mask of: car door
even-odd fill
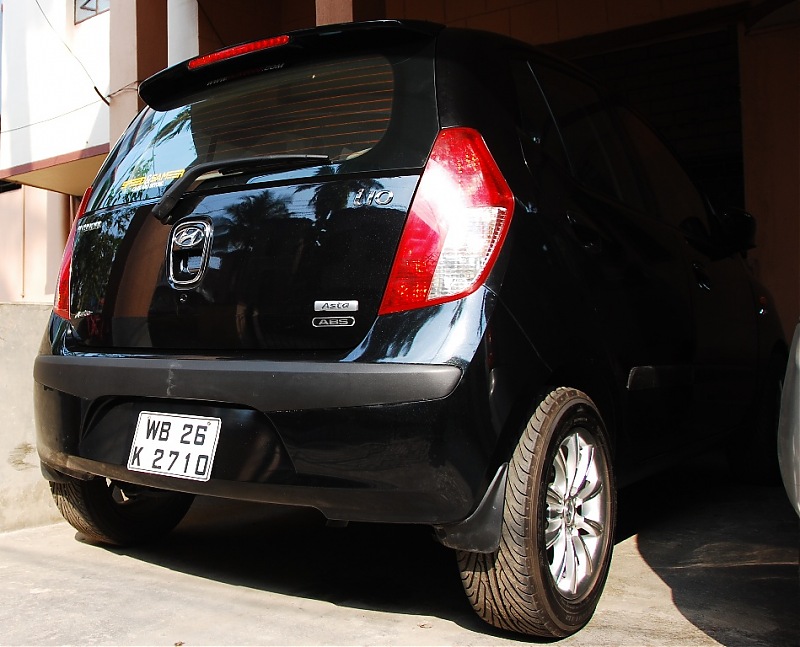
[[[758,350],[757,325],[757,309],[746,265],[740,253],[725,253],[712,234],[712,217],[706,202],[673,155],[642,121],[628,110],[620,110],[620,116],[640,159],[655,198],[660,217],[683,238],[683,255],[690,274],[695,345],[693,356],[693,405],[692,426],[698,440],[732,428],[743,419],[755,391]]]
[[[550,186],[544,192],[551,201],[544,214],[563,222],[572,247],[568,251],[584,296],[593,314],[596,342],[604,346],[617,375],[617,386],[625,401],[627,440],[617,448],[622,462],[636,461],[668,452],[678,443],[677,435],[687,424],[693,338],[689,281],[680,246],[680,237],[647,211],[647,204],[628,152],[603,98],[590,84],[562,69],[533,61],[530,66],[542,90],[566,152],[570,177],[562,191]],[[548,127],[536,125],[532,113],[527,128],[535,142]],[[534,89],[519,92],[522,102],[534,100]],[[517,85],[523,86],[522,74],[517,70]]]

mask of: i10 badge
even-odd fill
[[[370,206],[375,205],[384,206],[390,204],[392,201],[394,196],[392,191],[386,190],[369,190],[368,192],[364,189],[360,189],[355,195],[353,201],[354,206]]]

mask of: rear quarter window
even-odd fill
[[[645,206],[633,165],[618,129],[609,114],[607,104],[593,87],[568,74],[561,73],[544,65],[534,65],[534,72],[546,95],[565,146],[574,177],[587,189],[614,199],[635,209],[643,210]]]

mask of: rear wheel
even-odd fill
[[[576,632],[591,618],[604,586],[612,553],[616,498],[607,435],[596,407],[586,395],[574,389],[559,388],[548,395],[531,418],[517,445],[510,464],[500,548],[493,554],[459,552],[458,559],[465,590],[476,612],[487,622],[499,628],[542,637],[564,637]]]
[[[86,481],[74,480],[65,483],[51,482],[50,487],[55,502],[63,517],[78,531],[91,541],[122,546],[148,542],[160,538],[172,530],[186,514],[193,500],[193,495],[127,486],[99,478]]]

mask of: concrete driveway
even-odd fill
[[[425,528],[352,525],[346,528],[327,528],[315,511],[201,500],[167,541],[157,546],[124,551],[86,544],[64,523],[0,535],[0,643],[6,645],[116,644],[125,645],[518,645],[531,642],[490,628],[473,616],[462,591],[451,553],[433,541]],[[800,646],[799,523],[781,488],[745,487],[731,480],[721,462],[706,458],[645,482],[620,495],[620,531],[607,588],[595,616],[583,631],[559,645],[725,645]]]

